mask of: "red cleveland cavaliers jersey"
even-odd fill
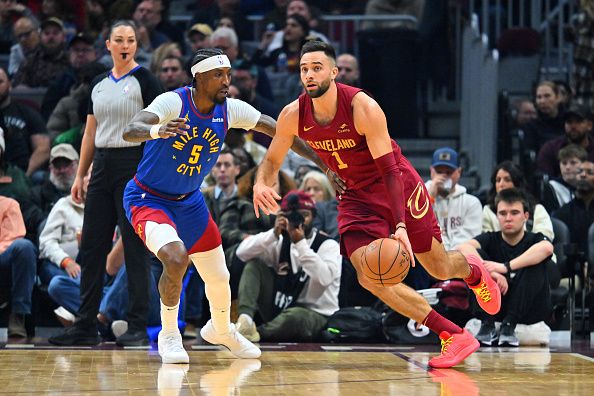
[[[317,123],[313,116],[312,100],[304,93],[299,98],[299,126],[298,135],[310,145],[326,165],[343,179],[347,183],[347,187],[356,189],[364,187],[376,181],[380,176],[367,145],[365,137],[358,133],[354,125],[351,102],[355,94],[361,91],[361,89],[337,83],[338,97],[338,108],[334,118],[327,126],[322,126]],[[400,163],[401,151],[395,141],[391,140],[397,163]]]

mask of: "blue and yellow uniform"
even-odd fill
[[[127,217],[137,233],[146,244],[146,223],[168,224],[174,227],[185,246],[189,254],[213,249],[221,244],[220,234],[208,211],[202,195],[199,189],[205,177],[215,164],[220,153],[229,124],[228,113],[228,100],[221,104],[216,104],[211,114],[201,114],[195,106],[191,96],[191,87],[185,87],[162,95],[155,100],[181,100],[181,110],[163,120],[159,114],[161,124],[178,117],[186,119],[186,124],[190,126],[187,135],[180,135],[167,139],[157,139],[146,141],[143,156],[135,176],[127,185],[124,194],[124,205]],[[250,118],[260,115],[251,107]],[[250,106],[243,102],[235,101],[234,105]],[[180,99],[171,97],[175,93]],[[151,105],[145,111],[151,111]]]

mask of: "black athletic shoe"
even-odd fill
[[[76,324],[71,327],[66,329],[60,334],[49,338],[48,340],[51,344],[61,346],[74,346],[79,345],[90,346],[94,346],[100,343],[96,328],[90,329],[79,328]]]
[[[149,344],[147,334],[145,329],[141,330],[128,329],[128,331],[116,339],[116,345],[121,347],[130,346],[145,346]]]
[[[515,347],[519,346],[519,341],[515,333],[515,325],[513,325],[508,322],[505,322],[501,325],[499,341],[499,346],[510,346]]]
[[[483,321],[480,329],[477,335],[476,334],[476,339],[483,345],[487,346],[491,346],[496,342],[498,338],[496,329],[494,323],[490,321]]]

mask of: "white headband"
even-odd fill
[[[199,62],[191,67],[191,71],[192,75],[209,71],[214,69],[226,67],[231,67],[230,61],[226,55],[217,55],[205,59]]]

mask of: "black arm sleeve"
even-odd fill
[[[146,107],[159,95],[163,93],[163,89],[158,79],[147,69],[140,67],[133,74],[137,79],[139,83],[141,89],[144,107]]]
[[[94,114],[93,108],[92,93],[98,83],[102,81],[104,78],[108,78],[110,72],[108,71],[98,75],[92,80],[90,88],[91,95],[89,97],[89,103],[88,107],[87,114],[92,115]]]

